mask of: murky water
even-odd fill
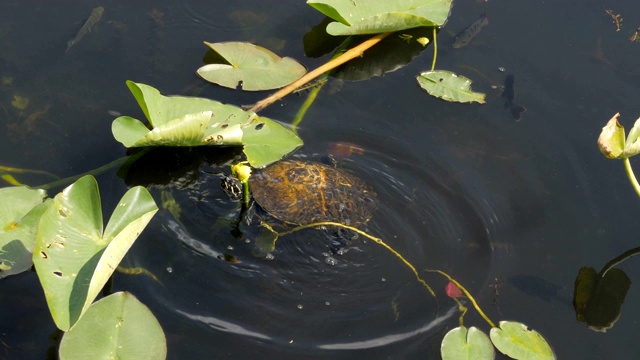
[[[416,87],[414,75],[431,67],[431,46],[409,65],[378,79],[338,84],[331,79],[297,130],[306,144],[293,156],[314,159],[327,155],[334,143],[347,142],[363,150],[339,160],[339,168],[361,178],[376,190],[380,204],[364,230],[381,239],[412,263],[438,296],[432,297],[400,259],[378,244],[361,236],[337,253],[330,232],[310,229],[282,237],[269,255],[255,253],[257,228],[240,220],[240,205],[219,187],[238,151],[160,151],[144,167],[141,163],[124,182],[112,171],[98,177],[107,215],[129,185],[147,183],[161,209],[125,259],[125,265],[145,267],[160,280],[115,274],[113,290],[130,290],[156,314],[167,336],[170,358],[391,358],[398,359],[437,358],[442,334],[457,325],[457,306],[443,294],[447,280],[425,269],[443,269],[467,286],[493,321],[516,319],[540,331],[551,343],[559,358],[637,358],[635,339],[638,295],[632,285],[619,322],[606,334],[594,333],[577,321],[570,303],[575,275],[581,266],[599,267],[637,243],[639,201],[633,193],[620,163],[602,158],[594,144],[604,122],[619,110],[628,129],[640,112],[637,100],[639,44],[628,41],[639,22],[637,4],[610,4],[625,20],[619,33],[599,1],[513,4],[490,0],[457,2],[447,27],[441,32],[437,68],[453,70],[474,79],[473,88],[487,93],[487,105],[458,105],[432,99]],[[113,112],[142,117],[124,84],[127,79],[148,83],[167,93],[203,96],[234,104],[251,104],[266,94],[242,93],[206,85],[194,75],[206,50],[201,41],[252,41],[313,67],[322,60],[305,59],[302,36],[322,18],[301,1],[283,1],[268,5],[249,0],[236,2],[170,1],[128,3],[87,1],[72,8],[57,4],[8,1],[0,5],[0,72],[14,81],[0,86],[0,165],[42,169],[64,177],[96,168],[124,155],[124,149],[110,137]],[[53,352],[55,333],[34,273],[27,273],[0,281],[0,318],[13,320],[0,323],[0,358],[42,358]],[[490,23],[464,48],[452,50],[450,34],[465,28],[485,11]],[[66,44],[95,6],[105,6],[104,18],[96,29],[65,54]],[[262,114],[289,123],[306,97],[304,91],[267,108]],[[501,88],[508,73],[515,77],[515,102],[528,108],[518,122],[504,109]],[[29,97],[32,106],[21,112],[10,105],[14,95]],[[488,326],[471,310],[464,323],[488,331]],[[632,260],[620,267],[633,279],[639,265]],[[25,123],[29,115],[41,111],[36,122]],[[36,185],[49,179],[21,178]]]

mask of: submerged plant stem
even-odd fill
[[[637,195],[640,197],[640,185],[637,180],[632,169],[629,158],[624,158],[623,161],[627,175]]]
[[[319,84],[311,89],[307,98],[301,107],[298,111],[294,119],[291,124],[292,131],[297,134],[297,127],[301,122],[305,115],[308,108],[312,105],[320,91],[326,83],[331,71],[325,71],[318,79]],[[351,43],[352,37],[348,37],[339,47],[336,51],[331,60],[335,59],[341,56],[349,45]]]
[[[467,297],[471,302],[476,310],[485,320],[492,327],[496,327],[496,326],[481,309],[476,301],[470,293],[461,284],[446,273],[440,270],[432,270],[428,269],[424,271],[431,272],[435,272],[440,274],[445,277],[450,281],[454,283]]]
[[[249,110],[256,113],[292,92],[301,86],[307,83],[326,72],[331,70],[353,59],[362,55],[365,51],[381,41],[392,33],[391,32],[378,34],[331,60],[310,72],[294,82],[255,104]]]
[[[278,234],[280,237],[300,230],[322,226],[334,226],[344,228],[355,232],[373,241],[387,249],[405,264],[414,274],[416,278],[430,293],[436,299],[436,294],[428,284],[422,279],[414,266],[399,253],[379,238],[373,236],[357,228],[336,222],[326,221],[319,222],[298,226],[290,230]]]

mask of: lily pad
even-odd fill
[[[553,351],[542,335],[535,331],[527,328],[527,326],[521,323],[509,321],[500,321],[500,328],[495,327],[491,329],[490,334],[491,341],[499,351],[508,356],[515,359],[532,359],[547,360],[556,359]]]
[[[0,279],[12,275],[28,270],[32,265],[32,254],[35,242],[36,232],[40,218],[50,204],[50,200],[43,202],[47,192],[40,189],[29,189],[25,187],[9,187],[0,189]]]
[[[372,34],[392,32],[423,26],[442,26],[448,18],[452,4],[452,0],[407,0],[385,1],[356,1],[330,0],[314,1],[310,0],[306,3],[335,21],[329,24],[326,29],[328,33],[335,36],[344,35],[351,35]]]
[[[574,296],[574,302],[577,320],[586,322],[590,329],[601,332],[605,332],[612,327],[620,317],[622,307],[631,284],[629,277],[621,270],[617,268],[611,268],[603,274],[597,274],[594,268],[584,267],[580,269],[576,278]]]
[[[256,91],[280,88],[302,77],[306,72],[305,67],[290,57],[280,57],[269,50],[251,43],[239,42],[232,42],[214,43],[204,42],[208,46],[227,62],[226,64],[207,64],[197,70],[198,75],[210,82],[226,87],[235,89],[239,84],[245,91]]]
[[[471,91],[471,87],[472,81],[464,76],[457,75],[452,72],[444,70],[422,72],[417,78],[419,85],[431,95],[447,101],[464,103],[477,102],[481,104],[485,102],[485,94]]]
[[[495,353],[494,348],[488,336],[480,330],[474,327],[468,329],[463,326],[451,330],[446,334],[441,343],[441,355],[443,360],[462,360],[466,359],[473,360],[490,360],[495,358]]]
[[[635,122],[626,139],[624,127],[618,122],[619,113],[616,113],[603,128],[598,140],[598,146],[602,154],[611,159],[622,159],[634,156],[640,153],[640,143],[639,139],[640,135],[640,118]]]
[[[42,216],[36,238],[33,257],[33,261],[51,313],[58,328],[65,331],[75,324],[96,297],[133,243],[158,209],[149,192],[144,187],[134,187],[125,194],[114,211],[104,232],[100,198],[96,181],[92,176],[88,175],[81,178],[58,194]]]
[[[293,132],[276,122],[270,119],[232,105],[223,104],[213,100],[194,97],[164,96],[156,89],[150,86],[127,81],[127,84],[153,128],[149,130],[140,120],[127,116],[122,116],[115,119],[112,125],[113,136],[126,147],[165,146],[225,146],[244,145],[243,150],[250,164],[255,167],[262,167],[281,159],[302,145],[302,140]]]
[[[60,344],[59,355],[61,359],[69,360],[98,359],[165,359],[167,351],[166,338],[160,325],[149,309],[132,295],[126,292],[119,292],[108,296],[91,305],[75,326],[65,333]]]

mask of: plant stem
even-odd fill
[[[640,196],[640,185],[637,180],[632,169],[629,158],[624,158],[623,161],[627,175],[637,195]]]
[[[351,230],[373,241],[387,249],[403,262],[414,274],[417,279],[431,294],[436,299],[436,294],[432,289],[419,275],[419,274],[413,265],[408,261],[399,253],[387,244],[381,239],[373,236],[357,228],[336,222],[325,221],[313,223],[299,226],[287,231],[278,234],[280,237],[300,230],[322,226],[335,226]]]
[[[437,40],[436,27],[433,27],[433,41],[434,55],[433,57],[431,71],[434,71],[435,69],[436,62],[437,56]]]
[[[391,32],[378,34],[349,50],[338,57],[331,60],[310,72],[305,75],[296,81],[253,105],[249,110],[256,113],[292,92],[299,87],[309,82],[322,74],[335,68],[357,57],[361,56],[367,50],[391,34]]]
[[[496,326],[481,309],[471,294],[458,282],[446,273],[440,270],[433,270],[427,269],[426,272],[436,272],[442,275],[455,284],[467,297],[471,302],[476,310],[485,320],[492,327],[496,327]]]
[[[248,207],[250,200],[250,195],[249,184],[248,180],[244,180],[246,181],[241,181],[242,187],[242,191],[243,205],[246,207]]]

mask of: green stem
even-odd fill
[[[433,27],[433,41],[434,55],[433,57],[431,71],[434,71],[435,69],[436,62],[437,56],[437,40],[436,29],[437,28]]]
[[[632,169],[629,158],[624,158],[623,161],[627,175],[637,195],[640,196],[640,185],[637,180]]]
[[[492,327],[496,327],[496,326],[481,309],[476,301],[473,297],[461,284],[446,273],[440,270],[433,270],[427,269],[426,272],[435,272],[440,274],[445,277],[450,281],[454,283],[465,295],[471,302],[476,310],[485,320]]]
[[[625,252],[624,253],[608,262],[603,268],[599,274],[601,278],[604,277],[609,270],[618,265],[624,261],[632,257],[640,254],[640,247],[636,247]]]
[[[69,177],[41,185],[34,186],[30,186],[30,188],[37,189],[42,189],[46,190],[71,183],[84,176],[89,174],[95,176],[103,173],[115,167],[122,165],[131,156],[125,156],[100,167],[86,172],[81,174]]]
[[[408,261],[399,253],[387,244],[381,239],[373,236],[357,228],[336,222],[324,221],[313,223],[299,226],[287,231],[278,234],[278,236],[282,236],[301,230],[308,228],[313,228],[321,226],[335,226],[351,230],[371,240],[387,249],[405,264],[414,274],[417,279],[430,293],[436,299],[436,294],[432,289],[419,275],[419,274],[413,265]]]
[[[246,181],[241,181],[242,187],[242,193],[243,205],[246,207],[248,207],[250,199],[250,195],[249,184],[248,180],[244,180]]]

